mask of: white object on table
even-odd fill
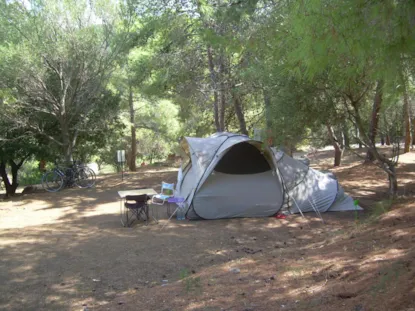
[[[118,194],[121,199],[124,199],[126,196],[131,195],[141,195],[146,194],[150,196],[150,195],[154,195],[158,193],[153,189],[151,188],[146,188],[144,189],[126,190],[122,191],[118,191]]]

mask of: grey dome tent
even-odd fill
[[[319,212],[353,210],[362,208],[354,206],[352,198],[346,194],[334,176],[317,171],[279,151],[273,148],[268,148],[262,141],[253,140],[244,135],[223,132],[215,134],[207,138],[197,138],[187,137],[182,140],[181,145],[185,153],[186,161],[179,171],[176,189],[177,196],[184,198],[186,203],[186,216],[190,219],[214,219],[244,217],[265,217],[274,215],[282,209],[287,210],[292,213],[314,211]]]

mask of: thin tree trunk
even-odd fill
[[[397,175],[395,169],[396,163],[385,156],[381,155],[378,151],[375,144],[371,142],[369,136],[364,134],[364,129],[363,124],[358,106],[355,104],[353,105],[354,111],[354,115],[355,123],[358,128],[362,134],[364,141],[372,151],[372,152],[375,157],[382,165],[378,165],[388,174],[389,185],[389,189],[391,197],[396,197],[398,189],[398,184]]]
[[[335,153],[334,158],[334,166],[340,166],[341,162],[342,155],[343,153],[343,149],[341,148],[339,143],[336,137],[333,129],[331,125],[330,124],[326,124],[327,129],[329,134],[329,137],[331,141],[334,148]]]
[[[213,106],[214,114],[214,120],[217,133],[218,132],[220,132],[221,128],[219,120],[218,100],[217,83],[216,72],[215,71],[212,53],[211,47],[209,46],[208,45],[207,51],[208,59],[208,63],[210,74],[213,92],[214,98]]]
[[[412,148],[414,147],[415,143],[415,118],[412,118],[411,122],[412,120]]]
[[[60,124],[61,126],[61,132],[63,145],[62,145],[64,156],[65,164],[69,166],[70,164],[71,166],[73,162],[72,149],[72,143],[70,139],[69,127],[68,126],[65,116],[61,116]]]
[[[136,133],[135,118],[135,112],[134,108],[133,95],[132,87],[130,84],[129,89],[129,110],[130,114],[131,134],[131,154],[128,165],[129,165],[129,170],[132,171],[136,171],[136,165],[137,145]]]
[[[374,145],[375,143],[376,137],[378,130],[379,117],[379,113],[381,108],[383,92],[382,87],[383,89],[383,81],[381,80],[380,79],[377,83],[375,94],[373,102],[372,111],[369,129],[369,138]],[[372,162],[375,158],[373,152],[369,149],[368,149],[366,157],[366,161]]]
[[[218,109],[219,115],[219,130],[224,132],[225,128],[225,119],[226,99],[226,92],[225,73],[225,69],[224,60],[222,54],[221,55],[219,59],[219,64],[220,84],[220,97]]]
[[[355,133],[357,140],[359,150],[360,149],[362,149],[363,145],[362,145],[360,136],[360,132],[357,126],[355,124]]]
[[[388,146],[392,145],[391,144],[390,140],[390,136],[388,133],[385,138],[385,144]]]
[[[393,173],[392,174],[388,174],[389,178],[389,192],[392,197],[396,197],[396,196],[398,189],[398,182],[395,167],[393,166],[389,166],[389,170]]]
[[[349,133],[346,126],[344,124],[342,132],[344,145],[347,148],[351,147],[350,146],[350,138]]]
[[[411,140],[411,128],[410,130],[411,125],[409,109],[409,101],[407,91],[405,86],[404,93],[404,105],[403,109],[404,109],[403,115],[404,119],[404,132],[405,140],[404,149],[404,153],[405,153],[409,152],[410,148]]]
[[[233,102],[235,111],[238,121],[239,122],[240,132],[245,135],[248,135],[248,132],[246,127],[246,123],[242,107],[241,99],[239,94],[238,94],[234,91],[232,91]]]
[[[272,129],[271,108],[271,99],[268,91],[264,89],[263,88],[263,93],[265,110],[266,128],[266,133],[269,147],[274,145],[274,138],[272,133]]]

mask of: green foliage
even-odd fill
[[[73,1],[59,2],[50,1],[32,1],[29,7],[12,3],[3,4],[2,22],[16,41],[12,44],[6,41],[0,42],[1,48],[4,52],[0,72],[5,77],[0,85],[7,95],[5,103],[10,110],[14,110],[13,117],[2,115],[2,119],[8,118],[10,123],[15,126],[23,126],[34,135],[41,136],[56,148],[60,148],[67,162],[72,158],[72,152],[76,149],[78,138],[90,140],[92,136],[102,135],[99,131],[118,116],[116,112],[118,104],[116,96],[105,90],[105,85],[114,62],[120,53],[114,46],[111,50],[109,44],[113,36],[111,19],[101,19],[104,7],[109,10],[109,6],[105,6],[103,2],[99,2],[97,11],[90,3]]]
[[[33,185],[40,184],[42,179],[43,173],[39,168],[39,161],[34,160],[30,160],[25,163],[22,167],[19,173],[19,178],[21,187],[22,186]]]
[[[120,3],[103,0],[94,3],[49,0],[33,1],[26,5],[11,1],[0,2],[0,95],[2,128],[12,125],[2,133],[2,154],[12,158],[23,151],[48,159],[65,156],[115,165],[115,150],[122,149],[132,152],[134,126],[138,142],[137,158],[149,161],[162,159],[176,148],[178,139],[184,135],[206,136],[217,130],[236,131],[252,133],[254,128],[266,128],[266,133],[273,136],[275,144],[292,147],[306,145],[323,146],[330,142],[327,127],[333,128],[337,137],[347,134],[353,143],[358,122],[361,137],[368,136],[360,130],[369,128],[375,87],[379,81],[383,82],[383,104],[380,111],[380,134],[402,132],[402,93],[413,94],[414,54],[415,48],[413,18],[415,6],[412,2],[344,0],[329,2],[324,0],[290,1],[246,0],[139,1],[130,0]]]

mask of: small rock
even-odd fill
[[[170,285],[165,283],[161,285],[162,287]]]
[[[100,279],[92,279],[94,283],[95,282],[100,282]]]
[[[165,279],[161,281],[164,283],[168,283],[168,281],[169,280]]]
[[[240,269],[238,268],[230,268],[229,270],[231,273],[238,274],[240,273]]]

